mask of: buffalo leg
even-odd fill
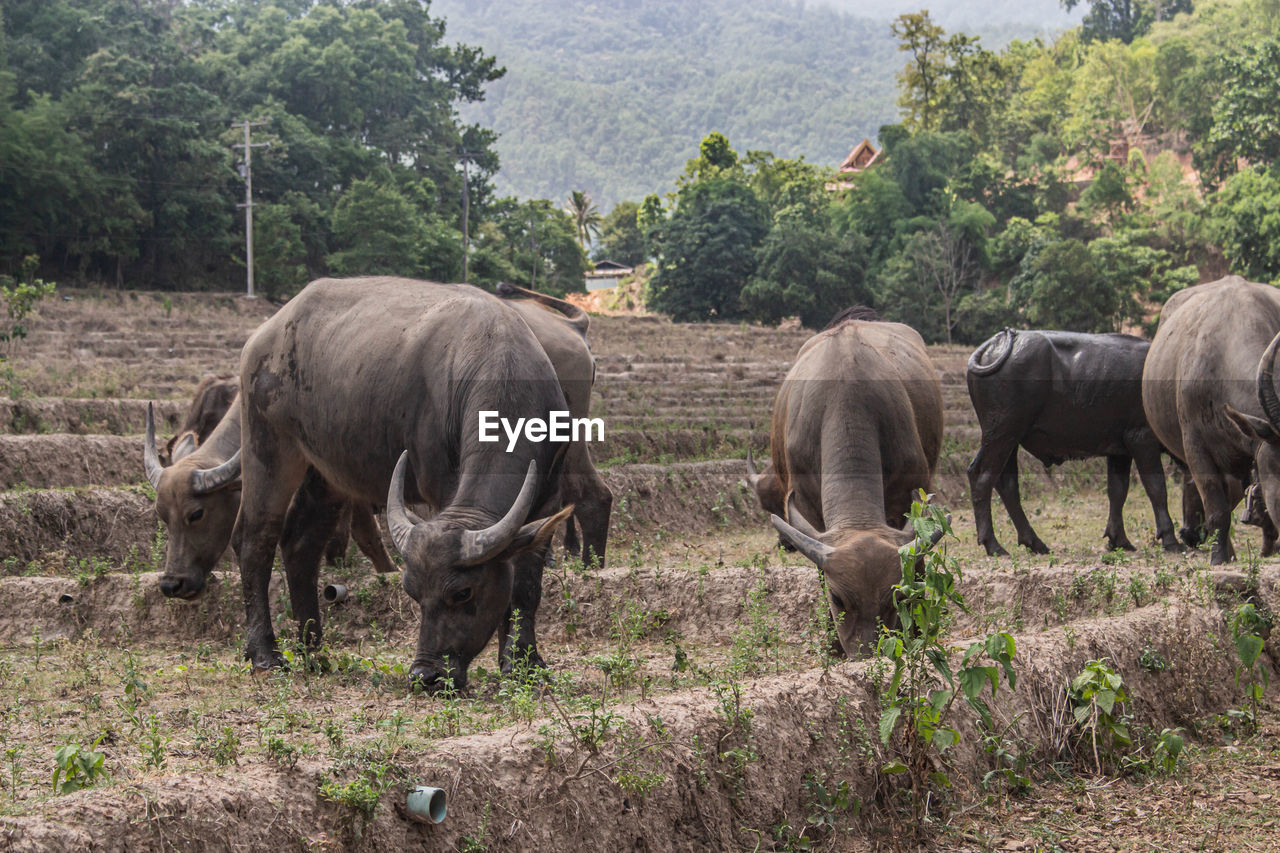
[[[1109,514],[1105,534],[1109,550],[1123,549],[1129,551],[1137,550],[1125,534],[1123,516],[1123,508],[1129,490],[1131,462],[1129,455],[1107,455],[1107,486],[1109,505]]]
[[[500,626],[499,651],[501,670],[508,675],[517,661],[525,661],[530,669],[546,667],[537,649],[535,629],[536,615],[541,600],[543,570],[550,551],[549,545],[520,553],[513,557],[514,572],[511,604]]]
[[[586,444],[579,442],[570,446],[565,462],[564,487],[564,502],[574,504],[573,519],[581,530],[581,555],[584,565],[603,568],[605,564],[606,548],[613,498],[612,492],[593,466]],[[577,555],[577,534],[571,521],[566,525],[565,546],[570,553]]]
[[[1232,561],[1235,555],[1230,538],[1231,507],[1228,484],[1213,462],[1212,456],[1199,448],[1187,446],[1187,462],[1204,508],[1206,527],[1210,534],[1217,536],[1212,546],[1210,561],[1211,565],[1219,565]]]
[[[335,527],[344,516],[349,516],[348,502],[334,492],[314,468],[308,469],[285,518],[280,539],[280,547],[293,613],[300,626],[300,641],[307,647],[316,647],[323,636],[317,589],[321,559],[332,539]]]
[[[306,461],[289,459],[272,446],[261,456],[243,448],[242,453],[242,495],[237,556],[240,566],[246,614],[246,657],[256,669],[266,669],[283,665],[272,626],[268,588],[276,551],[285,517],[296,489],[305,473]],[[274,464],[270,467],[260,462],[262,458],[270,459]]]
[[[1015,449],[1006,462],[996,487],[1018,535],[1018,543],[1035,553],[1046,554],[1051,551],[1048,547],[1035,533],[1028,520],[1021,504],[1017,453]]]
[[[344,505],[335,525],[334,531],[325,548],[324,559],[327,564],[335,566],[346,558],[350,539],[351,515],[350,505]]]
[[[970,487],[978,541],[985,549],[988,555],[1006,556],[1008,552],[1000,545],[995,536],[992,519],[991,500],[992,491],[999,473],[1004,470],[1005,463],[1012,454],[1016,454],[1017,442],[986,441],[986,436],[967,470]]]
[[[1165,550],[1171,552],[1180,552],[1184,550],[1178,541],[1173,522],[1168,509],[1166,481],[1158,447],[1144,444],[1134,448],[1133,457],[1142,484],[1152,506],[1157,526],[1156,535]]]
[[[1181,468],[1183,481],[1182,500],[1183,527],[1179,530],[1180,539],[1190,548],[1197,548],[1206,540],[1204,507],[1199,490],[1189,470],[1185,467]]]
[[[371,562],[375,570],[380,573],[390,573],[398,571],[383,543],[381,532],[376,516],[368,505],[354,501],[351,505],[351,515],[350,526],[351,534],[360,550]]]

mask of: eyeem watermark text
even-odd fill
[[[497,442],[501,440],[498,430],[500,425],[508,440],[506,452],[512,452],[522,434],[531,442],[604,441],[604,421],[600,418],[571,418],[569,411],[551,411],[549,419],[533,418],[519,418],[513,423],[508,419],[500,417],[498,411],[480,410],[479,415],[479,442]]]

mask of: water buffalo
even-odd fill
[[[1105,534],[1109,549],[1135,550],[1124,530],[1123,507],[1129,488],[1131,461],[1135,463],[1155,513],[1157,536],[1167,551],[1181,550],[1168,509],[1160,444],[1149,426],[1142,405],[1141,380],[1149,342],[1129,335],[1005,329],[981,345],[969,358],[966,377],[968,389],[981,429],[981,445],[968,469],[978,540],[990,555],[1007,553],[994,536],[990,496],[995,485],[1016,529],[1019,543],[1037,554],[1050,551],[1036,534],[1022,509],[1019,490],[1017,450],[1020,445],[1047,467],[1071,458],[1107,457],[1109,513]]]
[[[902,579],[898,548],[914,538],[903,522],[917,490],[930,487],[937,463],[944,426],[940,383],[920,335],[907,326],[894,323],[847,319],[806,341],[780,388],[774,404],[771,429],[772,474],[782,495],[785,519],[774,513],[771,519],[775,528],[826,575],[840,646],[847,655],[856,656],[874,648],[880,623],[893,619],[892,587]]]
[[[1216,535],[1211,552],[1211,564],[1222,564],[1235,558],[1230,538],[1231,511],[1241,499],[1256,461],[1260,485],[1268,507],[1280,506],[1280,462],[1277,458],[1275,424],[1280,422],[1280,408],[1273,383],[1274,341],[1280,329],[1280,289],[1231,276],[1177,292],[1166,304],[1146,362],[1142,386],[1144,409],[1157,438],[1189,471],[1191,481],[1183,485],[1184,537],[1192,545],[1202,542],[1201,526]],[[1264,515],[1264,555],[1275,551],[1276,528]]]
[[[517,311],[502,301],[473,287],[387,278],[314,281],[254,333],[241,353],[241,395],[206,444],[177,465],[189,466],[187,499],[240,492],[240,516],[234,536],[244,587],[248,638],[246,657],[261,669],[281,663],[270,618],[267,587],[276,548],[280,543],[293,611],[306,643],[319,642],[320,620],[316,582],[320,553],[344,501],[387,502],[389,534],[406,561],[402,585],[420,606],[421,626],[410,678],[434,691],[448,683],[464,687],[468,665],[501,624],[500,651],[504,669],[519,655],[540,666],[534,633],[546,547],[555,528],[573,509],[560,506],[560,475],[567,443],[531,440],[527,430],[508,453],[504,443],[480,441],[478,412],[495,410],[505,419],[544,419],[568,406],[548,357]],[[230,533],[195,554],[200,518],[191,519],[197,500],[175,509],[167,490],[157,489],[160,514],[181,519],[185,510],[190,527],[170,528],[172,553],[180,540],[185,557],[168,561],[167,572],[191,596],[203,589],[206,553],[220,554]],[[231,420],[240,419],[240,451],[210,470],[205,450],[227,443]],[[404,508],[405,498],[431,506],[435,514],[424,521]]]
[[[161,465],[166,466],[185,458],[206,441],[230,410],[239,392],[239,378],[234,376],[207,375],[200,381],[180,430],[169,441],[160,457]],[[372,508],[366,505],[349,503],[342,509],[333,535],[325,547],[324,557],[328,563],[335,564],[346,556],[349,539],[353,538],[378,573],[388,573],[397,571],[382,541],[380,528]],[[239,507],[219,518],[202,516],[205,525],[221,527],[230,530]],[[239,447],[228,441],[223,453],[206,458],[205,464],[221,464]],[[147,469],[148,477],[159,491],[160,469]],[[234,432],[240,428],[237,411]],[[209,506],[205,513],[219,511]],[[162,589],[179,589],[169,587],[162,581]]]
[[[562,300],[501,282],[496,289],[498,294],[519,311],[548,356],[560,381],[572,418],[582,418],[588,415],[595,374],[595,363],[586,341],[589,318],[581,309]],[[565,525],[565,547],[572,553],[581,553],[583,560],[601,567],[605,564],[606,543],[613,499],[612,493],[593,466],[587,441],[571,442],[566,455],[562,481],[563,501],[574,505],[573,519]],[[582,528],[580,546],[573,521]]]

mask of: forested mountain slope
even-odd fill
[[[509,70],[505,78],[490,86],[485,102],[467,107],[463,117],[498,131],[502,167],[496,181],[499,192],[562,200],[571,189],[585,189],[604,211],[619,201],[669,189],[698,142],[710,131],[724,132],[739,151],[761,149],[834,167],[862,137],[874,137],[880,125],[896,120],[895,78],[905,61],[888,26],[897,8],[830,0],[831,5],[739,0],[707,0],[694,4],[670,0],[560,0],[532,3],[515,0],[437,0],[431,9],[448,20],[448,37],[481,46]],[[1051,0],[1023,4],[1020,20],[1010,4],[998,4],[997,14],[985,21],[996,44],[1069,20]],[[942,21],[984,19],[977,3],[956,0],[936,5]]]

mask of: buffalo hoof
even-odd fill
[[[1133,551],[1137,550],[1135,546],[1126,538],[1118,541],[1108,540],[1108,550],[1112,551],[1116,550]]]
[[[1008,552],[1001,546],[997,543],[988,544],[983,543],[988,556],[1008,556]]]
[[[1203,543],[1204,539],[1199,530],[1194,528],[1183,527],[1179,529],[1179,538],[1185,543],[1188,548],[1194,549]]]
[[[287,668],[287,662],[281,653],[275,649],[268,652],[255,651],[251,648],[245,652],[245,658],[252,663],[252,674],[261,674],[274,670]]]
[[[1175,540],[1167,540],[1162,542],[1164,551],[1168,553],[1184,553],[1187,549],[1181,544]]]
[[[1041,554],[1049,554],[1050,550],[1046,544],[1037,538],[1028,543],[1019,543],[1027,547],[1032,553]]]
[[[421,691],[429,695],[433,695],[450,691],[459,691],[465,689],[467,682],[466,673],[457,673],[445,674],[430,666],[414,665],[409,674],[409,687],[412,692]]]

